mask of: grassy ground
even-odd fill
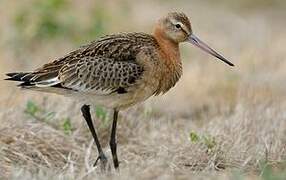
[[[194,32],[237,65],[232,69],[188,44],[181,45],[184,74],[179,83],[166,95],[154,98],[121,113],[118,128],[118,151],[120,162],[120,173],[113,172],[107,175],[100,174],[98,169],[91,167],[97,156],[91,137],[79,111],[81,104],[60,96],[18,90],[12,82],[0,81],[0,179],[167,179],[286,179],[286,88],[285,79],[286,75],[285,46],[286,42],[285,5],[284,1],[219,1],[215,4],[211,1],[150,1],[138,2],[126,0],[118,1],[86,1],[52,0],[48,1],[26,0],[19,2],[3,0],[0,3],[0,79],[5,79],[4,72],[33,69],[103,34],[126,31],[138,31],[151,32],[154,21],[167,12],[176,10],[185,12],[191,17]],[[96,106],[93,114],[100,138],[109,157],[108,141],[110,121],[110,111]]]

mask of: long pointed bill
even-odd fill
[[[204,51],[208,53],[221,60],[227,64],[231,66],[234,66],[234,64],[229,61],[221,55],[211,48],[205,43],[199,39],[199,38],[192,34],[191,34],[188,39],[189,42],[198,47]]]

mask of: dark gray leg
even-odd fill
[[[117,150],[116,137],[116,130],[118,115],[119,111],[115,109],[114,108],[113,120],[111,133],[110,144],[111,151],[112,153],[113,161],[115,169],[118,169],[119,165],[117,154]]]
[[[97,163],[99,159],[101,164],[101,169],[104,170],[106,169],[107,162],[107,158],[106,158],[105,154],[104,154],[99,141],[94,127],[93,124],[90,112],[90,109],[88,105],[84,105],[81,107],[81,111],[85,120],[86,120],[87,124],[96,144],[98,151],[99,156],[98,157],[94,164],[94,167]]]

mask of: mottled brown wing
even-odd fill
[[[143,69],[137,62],[136,56],[146,47],[157,47],[157,44],[154,38],[150,35],[142,33],[123,33],[119,34],[105,36],[70,53],[65,56],[43,66],[32,72],[24,72],[8,73],[9,78],[7,80],[19,81],[23,82],[18,86],[27,88],[38,87],[52,87],[60,85],[64,87],[76,90],[88,91],[93,90],[103,91],[103,93],[120,90],[119,91],[124,92],[127,87],[135,82],[141,76]]]
[[[134,61],[115,61],[111,59],[103,57],[85,57],[76,61],[72,61],[61,68],[58,78],[61,83],[61,86],[78,91],[88,92],[92,92],[96,94],[108,94],[114,92],[121,93],[125,93],[131,85],[132,86],[138,80],[141,78],[143,72],[143,68]]]

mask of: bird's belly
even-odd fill
[[[141,102],[153,95],[156,89],[154,86],[152,86],[142,83],[144,84],[142,84],[130,89],[125,93],[115,93],[104,95],[89,94],[83,95],[82,94],[78,97],[82,100],[81,101],[87,104],[100,105],[104,106],[108,108],[125,109],[136,104]]]

